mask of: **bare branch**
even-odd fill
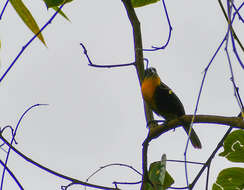
[[[228,126],[232,126],[234,128],[239,128],[244,129],[244,122],[241,118],[237,117],[228,117],[212,115],[196,115],[195,118],[194,123],[208,123],[219,124]],[[168,131],[176,128],[181,126],[183,122],[184,123],[191,123],[193,115],[185,115],[181,117],[180,118],[172,120],[167,123],[167,125],[159,125],[153,128],[151,128],[149,134],[147,138],[150,141],[158,137],[162,134]]]
[[[217,146],[208,159],[205,164],[199,172],[195,179],[193,181],[190,185],[190,188],[188,189],[192,189],[202,174],[206,168],[207,166],[209,169],[212,160],[216,154],[217,152],[222,146],[225,139],[231,131],[232,129],[232,127],[230,127],[221,140],[218,144]],[[208,184],[208,181],[207,182]]]
[[[143,175],[137,170],[133,167],[129,165],[120,163],[113,163],[111,164],[107,164],[109,165],[102,166],[90,175],[86,180],[87,183],[94,175],[98,173],[102,170],[108,167],[114,166],[118,166],[125,167],[129,168],[141,176]]]
[[[143,51],[155,51],[163,49],[165,49],[168,45],[171,38],[172,30],[173,30],[169,17],[165,2],[166,1],[162,0],[164,11],[167,19],[169,30],[168,38],[165,44],[160,47],[152,46],[152,49],[143,49]]]
[[[136,185],[142,183],[142,181],[137,181],[139,182],[112,182],[117,186],[118,184],[123,185]]]
[[[84,182],[79,180],[65,175],[57,172],[46,167],[36,162],[30,158],[25,155],[14,147],[0,134],[0,137],[3,142],[8,146],[16,153],[25,160],[30,163],[38,167],[43,170],[56,176],[66,180],[71,181],[72,184],[78,184],[82,185],[99,189],[114,190],[120,190],[117,188],[107,187],[94,184]]]
[[[144,72],[143,53],[143,48],[142,43],[141,32],[140,23],[136,15],[134,8],[132,7],[131,0],[122,0],[123,3],[125,7],[127,14],[132,26],[134,42],[135,61],[135,65],[138,77],[140,83],[141,85],[144,76]],[[146,181],[150,181],[148,180],[147,161],[147,155],[148,143],[144,142],[143,149],[143,161],[142,165],[143,173],[143,181],[141,189],[145,187],[144,185]],[[152,112],[148,105],[144,102],[144,107],[147,124],[149,120],[150,121],[154,120]]]
[[[88,65],[94,67],[106,68],[119,67],[130,66],[135,65],[135,62],[124,64],[107,65],[101,65],[93,64],[89,56],[86,48],[83,43],[80,43],[80,44],[82,47],[84,51],[83,52],[87,59],[89,63]]]

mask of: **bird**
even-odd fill
[[[145,70],[145,71],[141,86],[141,91],[144,99],[152,110],[155,113],[159,116],[163,117],[166,121],[167,122],[185,115],[185,111],[184,107],[182,103],[175,93],[165,84],[162,82],[155,68],[154,67],[150,67]],[[201,149],[202,147],[199,137],[193,129],[191,129],[190,140],[194,148]],[[190,124],[184,124],[182,125],[188,136],[190,128]]]

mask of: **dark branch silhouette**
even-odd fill
[[[230,127],[225,134],[218,144],[217,146],[208,159],[205,164],[199,172],[198,174],[190,185],[190,187],[189,185],[190,189],[193,189],[194,186],[204,171],[208,166],[209,169],[210,165],[210,164],[212,160],[217,152],[223,145],[223,143],[226,138],[231,131],[232,129],[232,127]],[[209,176],[209,173],[208,174]]]
[[[30,158],[25,155],[14,147],[0,134],[0,139],[8,146],[17,154],[21,157],[26,161],[39,168],[49,173],[66,180],[70,181],[75,184],[80,184],[86,186],[95,188],[100,189],[116,190],[120,190],[118,188],[106,187],[84,182],[80,180],[73,178],[57,172],[51,169],[47,168],[47,167],[36,162]]]
[[[165,2],[165,0],[162,0],[164,11],[167,19],[169,30],[169,32],[167,40],[165,44],[160,47],[152,46],[152,49],[142,49],[145,51],[155,51],[163,49],[165,49],[168,45],[171,38],[172,30],[173,30],[172,27],[169,17]]]
[[[87,59],[89,63],[88,65],[93,67],[108,68],[119,67],[130,66],[135,65],[135,62],[131,63],[123,64],[107,65],[101,65],[93,64],[89,56],[86,48],[83,43],[80,43],[80,44],[82,47],[84,51],[83,52]]]

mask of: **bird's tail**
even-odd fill
[[[200,140],[198,136],[194,130],[195,129],[191,129],[191,131],[190,140],[194,148],[201,149],[202,147]],[[185,125],[183,126],[187,134],[189,134],[190,127],[189,125]]]

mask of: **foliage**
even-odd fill
[[[19,16],[22,20],[27,26],[34,34],[38,34],[38,37],[45,46],[46,44],[43,37],[41,33],[39,34],[37,33],[41,30],[40,29],[37,24],[35,20],[32,15],[28,9],[21,0],[10,0],[10,2],[16,11]]]
[[[243,189],[244,187],[244,168],[236,167],[231,167],[233,168],[228,168],[221,171],[218,176],[216,181],[213,185],[212,190],[226,190]],[[225,140],[224,143],[223,148],[224,146],[224,151],[219,154],[221,156],[226,158],[227,159],[232,162],[244,162],[244,131],[242,130],[236,130],[229,134]]]
[[[238,130],[234,131],[229,135],[228,136],[224,142],[223,148],[224,146],[224,151],[219,154],[219,155],[224,157],[228,159],[229,161],[236,162],[244,162],[244,131],[242,130]]]
[[[43,35],[40,32],[39,34],[40,29],[36,21],[29,10],[21,0],[10,0],[10,2],[19,16],[26,25],[34,34],[38,34],[37,36],[41,42],[45,45],[46,45]],[[72,0],[68,0],[65,2],[65,0],[44,0],[48,8],[51,7],[55,10],[57,11],[58,10],[58,6],[64,3],[69,2],[73,1]],[[60,10],[60,12],[59,12],[65,19],[69,20],[67,16]]]
[[[134,7],[135,8],[144,6],[154,3],[158,2],[160,0],[131,0],[133,8]]]
[[[154,162],[150,165],[149,172],[149,178],[150,182],[153,184],[153,188],[148,182],[148,190],[164,190],[169,187],[174,183],[174,181],[170,174],[166,171],[166,157],[165,153],[162,157],[161,161],[158,161]]]
[[[72,1],[74,0],[44,0],[45,3],[48,8],[55,7],[59,6],[65,3],[67,3]]]
[[[234,168],[229,168],[222,170],[219,174],[217,178],[217,180],[213,185],[213,186],[212,190],[233,190],[240,189],[240,190],[244,189],[244,169],[242,168],[236,167],[232,167]]]

